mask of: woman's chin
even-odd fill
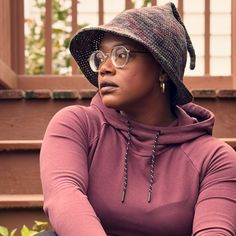
[[[105,106],[109,108],[119,109],[121,106],[121,102],[116,98],[115,98],[112,96],[104,95],[106,96],[102,96],[102,101],[104,105]]]

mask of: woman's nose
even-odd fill
[[[115,73],[115,68],[110,57],[107,57],[103,63],[101,65],[99,70],[99,74],[102,76],[109,74],[112,75]]]

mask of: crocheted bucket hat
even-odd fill
[[[70,52],[79,66],[82,72],[86,77],[94,86],[98,87],[98,74],[92,71],[89,64],[88,59],[94,50],[98,50],[102,39],[105,33],[110,33],[129,38],[139,43],[149,50],[157,61],[173,82],[176,87],[176,92],[174,100],[177,105],[182,105],[192,101],[192,95],[183,83],[183,77],[186,64],[187,52],[188,51],[190,55],[190,68],[194,70],[195,64],[195,53],[190,38],[178,12],[174,4],[170,2],[162,6],[147,7],[123,11],[107,24],[96,26],[89,26],[82,29],[72,38],[70,46]]]

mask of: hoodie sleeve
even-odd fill
[[[208,160],[207,158],[203,164],[201,176],[200,188],[200,192],[196,206],[193,227],[193,236],[232,236],[236,235],[236,152],[232,148],[225,144],[214,143],[214,145],[210,149],[213,154]]]
[[[40,155],[40,166],[41,178],[44,196],[44,210],[48,215],[53,228],[61,236],[86,236],[90,235],[105,236],[106,234],[86,195],[88,183],[88,152],[89,146],[88,129],[85,115],[83,109],[78,106],[70,106],[59,111],[53,118],[49,124],[44,137]]]

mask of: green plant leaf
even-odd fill
[[[2,226],[0,226],[0,235],[3,236],[9,236],[9,232],[7,228]]]
[[[36,221],[34,221],[37,226],[47,226],[48,224],[48,222]]]
[[[16,228],[12,230],[10,234],[10,236],[14,236],[17,230],[17,228]]]
[[[38,233],[39,232],[31,230],[26,226],[24,224],[21,230],[21,236],[32,236]]]
[[[33,221],[36,223],[32,226],[32,230],[39,231],[37,232],[41,231],[40,232],[45,230],[47,228],[48,224],[48,222],[37,221]]]

